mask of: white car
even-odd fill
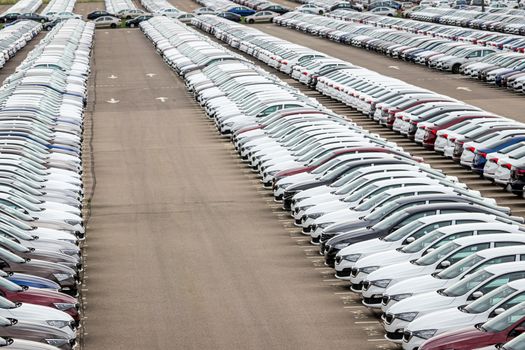
[[[525,280],[521,279],[507,283],[466,306],[450,308],[440,311],[436,311],[417,318],[407,325],[403,338],[403,349],[410,350],[416,350],[424,341],[449,330],[456,329],[486,322],[490,318],[494,317],[504,312],[512,307],[525,301]]]
[[[436,274],[431,274],[418,277],[413,277],[398,283],[386,289],[382,301],[382,308],[383,312],[388,312],[389,308],[397,302],[414,295],[446,288],[462,279],[466,276],[486,266],[509,262],[520,261],[522,256],[525,260],[525,246],[513,246],[509,247],[502,247],[483,250],[466,258]],[[498,229],[497,224],[493,224],[495,229]]]
[[[525,244],[525,235],[518,233],[506,233],[505,229],[498,230],[490,229],[488,234],[484,234],[483,229],[479,230],[475,227],[485,225],[483,224],[470,224],[471,228],[467,231],[463,231],[463,235],[472,235],[476,230],[479,235],[460,238],[446,244],[424,256],[414,261],[400,263],[384,267],[369,274],[363,282],[362,296],[364,305],[373,308],[380,308],[385,291],[389,287],[409,278],[438,272],[481,250],[507,245],[518,245]],[[445,230],[448,228],[442,228],[439,230]]]
[[[343,249],[337,254],[335,268],[337,278],[344,280],[350,280],[351,271],[357,261],[373,254],[398,249],[411,243],[433,231],[442,227],[451,226],[468,223],[501,222],[502,219],[495,216],[478,213],[473,213],[466,219],[464,214],[459,213],[457,214],[450,214],[429,216],[418,219],[402,227],[383,238],[379,238],[356,243],[348,247]]]

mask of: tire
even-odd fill
[[[53,28],[51,26],[47,26],[45,29],[47,31],[49,31]]]
[[[130,28],[134,28],[135,26],[135,24],[134,23],[130,23],[129,26]]]
[[[319,15],[324,15],[324,11],[320,10],[319,13]]]
[[[460,64],[456,64],[454,65],[453,65],[452,69],[452,73],[455,74],[459,74]]]
[[[131,16],[126,16],[126,19],[129,19],[127,20],[131,19]]]
[[[249,19],[248,22],[249,24],[253,24],[254,22],[254,20],[253,19]]]
[[[114,23],[113,23],[109,26],[114,29],[115,28],[118,26]]]

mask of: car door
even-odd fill
[[[515,306],[524,302],[525,302],[525,292],[521,292],[521,293],[515,295],[502,302],[494,308],[492,312],[490,313],[489,318],[490,318],[494,317],[498,315],[496,312],[497,309],[502,309],[507,310]]]

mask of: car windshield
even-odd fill
[[[482,327],[485,331],[493,333],[501,332],[505,330],[519,321],[525,318],[525,305],[521,304],[521,305],[514,308],[504,313],[499,315],[492,319],[486,322]]]
[[[386,193],[380,193],[380,194],[373,196],[370,198],[366,200],[361,204],[354,208],[355,211],[366,211],[376,206],[391,197],[391,195]]]
[[[367,188],[370,181],[369,179],[365,177],[360,177],[362,178],[355,179],[352,181],[346,184],[342,187],[336,191],[336,194],[341,195],[345,195],[351,193],[356,193],[363,189]],[[360,197],[355,199],[355,200],[357,200],[361,198],[362,197]],[[349,201],[353,201],[354,199],[352,199]]]
[[[0,287],[5,289],[11,292],[18,292],[23,290],[23,288],[16,284],[2,277],[0,277]]]
[[[468,313],[474,314],[478,314],[486,311],[495,306],[509,296],[515,293],[517,290],[509,286],[502,286],[470,304],[466,306],[463,310]]]
[[[525,349],[525,334],[522,334],[522,335],[505,344],[502,348],[501,346],[501,350],[521,350]]]
[[[440,260],[446,257],[446,256],[461,246],[454,242],[450,242],[446,244],[426,255],[418,259],[414,263],[415,265],[424,266],[432,265],[436,263]]]
[[[415,253],[420,251],[431,245],[433,243],[444,236],[446,235],[439,230],[435,230],[435,231],[428,234],[423,237],[420,238],[408,245],[402,248],[401,251],[405,253]]]
[[[418,220],[417,220],[405,225],[383,238],[384,241],[391,242],[395,242],[403,239],[413,231],[419,228],[422,224],[422,222]]]
[[[480,262],[484,260],[484,258],[476,254],[474,254],[445,269],[435,276],[436,278],[443,279],[452,279],[456,277],[469,270]]]
[[[441,292],[442,295],[450,297],[458,297],[464,295],[469,292],[481,285],[484,281],[489,281],[492,276],[495,276],[491,273],[483,270],[469,276],[453,285]]]
[[[16,304],[15,304],[7,299],[3,297],[0,296],[0,308],[5,309],[12,309],[16,308]]]
[[[389,213],[396,209],[400,205],[396,202],[392,202],[379,208],[366,216],[365,219],[373,221],[382,219],[383,218]]]

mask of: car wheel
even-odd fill
[[[131,16],[127,16],[126,19],[131,19]]]
[[[112,28],[116,28],[118,26],[114,23],[111,23],[110,27]]]
[[[253,24],[254,22],[254,20],[253,19],[249,19],[248,22],[249,24]]]
[[[135,26],[135,24],[134,23],[130,23],[129,26],[130,28],[134,28]]]
[[[323,15],[324,13],[324,11],[320,10],[319,13],[319,15]]]
[[[49,31],[53,28],[51,26],[47,26],[45,29],[47,31]]]
[[[455,74],[459,74],[460,66],[460,64],[457,64],[453,65],[452,69],[452,73]]]

